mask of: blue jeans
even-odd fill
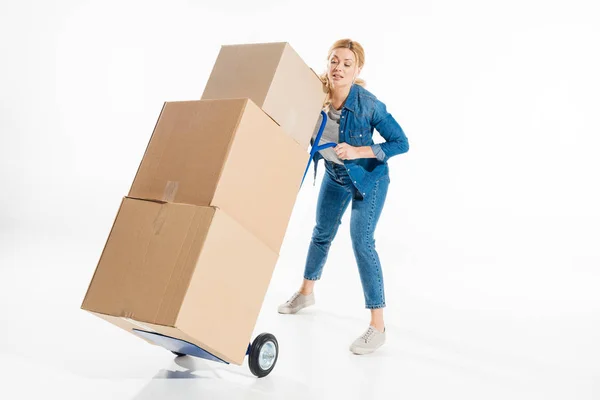
[[[353,249],[358,267],[364,295],[366,309],[385,308],[385,301],[383,275],[378,254],[375,248],[374,232],[384,205],[390,181],[389,175],[385,175],[378,180],[371,191],[363,198],[362,194],[358,192],[347,173],[345,166],[324,160],[326,171],[321,185],[316,212],[316,221],[308,251],[304,274],[304,278],[308,280],[316,280],[320,279],[328,254],[332,242],[338,230],[343,214],[352,199],[352,205],[350,231]]]

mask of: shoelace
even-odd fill
[[[372,336],[375,332],[373,328],[372,327],[368,327],[370,328],[363,334],[361,338],[367,343],[369,342]]]
[[[297,292],[292,296],[292,299],[291,297],[289,301],[288,299],[288,304],[291,305],[293,304],[296,299],[301,295],[299,294],[301,293]]]

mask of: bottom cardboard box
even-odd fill
[[[242,365],[278,256],[266,245],[219,208],[158,202],[124,197],[81,308],[90,312],[128,331],[146,328],[159,333],[189,342],[227,362]]]

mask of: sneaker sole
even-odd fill
[[[382,343],[382,344],[375,348],[352,348],[351,346],[349,350],[354,354],[359,355],[364,355],[369,354],[374,352],[381,347],[384,343]]]
[[[313,301],[311,302],[309,302],[299,307],[297,307],[293,309],[278,309],[278,312],[281,314],[294,314],[301,310],[310,306],[314,305],[316,303]]]

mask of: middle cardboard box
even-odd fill
[[[309,157],[308,153],[259,107],[250,98],[239,99],[205,100],[166,102],[162,110],[128,195],[133,198],[153,200],[202,206],[214,206],[223,210],[278,254],[281,247]]]

